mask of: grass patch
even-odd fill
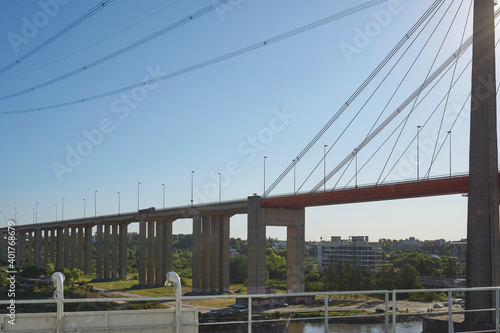
[[[105,282],[91,282],[87,284],[97,288],[112,290],[117,290],[128,289],[138,284],[138,280],[117,280],[119,281]]]
[[[214,299],[210,300],[196,301],[192,303],[192,305],[206,307],[210,308],[221,309],[231,307],[234,303],[235,305],[236,299],[234,298],[230,298],[226,299]]]

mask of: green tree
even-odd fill
[[[231,256],[230,259],[230,282],[233,283],[242,284],[246,283],[247,277],[247,268],[248,270],[247,256],[245,255],[241,255],[237,256]]]

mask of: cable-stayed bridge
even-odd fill
[[[265,263],[266,226],[278,226],[287,227],[287,289],[297,292],[304,291],[305,207],[464,193],[469,195],[467,278],[470,287],[500,286],[500,230],[498,224],[498,166],[496,124],[496,100],[494,20],[499,14],[493,12],[493,1],[474,1],[474,35],[469,37],[462,35],[458,47],[445,57],[440,66],[434,66],[440,57],[436,56],[424,79],[413,84],[413,88],[397,107],[384,117],[385,112],[404,81],[406,73],[396,88],[384,92],[382,85],[411,46],[441,9],[452,4],[437,0],[401,39],[352,95],[264,192],[262,196],[253,195],[244,200],[157,210],[145,210],[136,212],[17,226],[16,266],[33,265],[44,268],[51,262],[57,267],[78,267],[90,274],[95,264],[97,279],[108,280],[126,278],[127,260],[128,226],[132,223],[139,223],[139,284],[151,286],[163,284],[166,273],[171,269],[172,243],[172,222],[182,218],[193,218],[193,291],[216,293],[226,291],[229,286],[229,220],[235,214],[248,214],[248,293],[265,293],[266,268]],[[420,175],[417,149],[416,180],[386,182],[394,157],[396,144],[408,147],[419,143],[420,131],[440,107],[446,109],[450,92],[472,64],[472,93],[464,98],[464,105],[471,104],[470,175],[455,175],[451,173],[446,177],[431,177],[431,170],[451,132],[453,125],[447,130],[443,128],[443,114],[439,123],[439,133],[449,133],[436,139],[428,169]],[[380,114],[354,147],[339,164],[327,171],[326,164],[327,149],[303,184],[295,186],[295,170],[297,166],[346,110],[354,105],[359,109],[327,150],[329,154],[369,101],[379,90],[389,97]],[[373,141],[381,145],[373,150],[373,157],[392,138],[396,138],[376,183],[372,185],[357,184],[357,175],[370,161],[372,156],[358,169],[358,154]],[[435,108],[429,117],[405,143],[400,143],[408,121],[420,104],[447,74],[452,76],[441,99],[432,99]],[[467,299],[469,309],[492,308],[493,297],[487,292]],[[343,188],[327,186],[327,182],[340,172],[340,179],[352,164],[356,165],[354,175]],[[274,191],[288,174],[294,172],[294,193],[290,195],[273,195]],[[0,262],[9,260],[9,230],[4,228],[0,230]],[[472,45],[474,58],[460,67],[458,62]],[[492,317],[488,314],[468,317],[470,322],[492,322]],[[357,101],[371,84],[376,84],[366,101]],[[305,192],[301,190],[309,178],[317,183]],[[319,178],[316,171],[324,164],[323,175]],[[93,256],[94,235],[96,252]],[[395,126],[393,121],[401,119]]]

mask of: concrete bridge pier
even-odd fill
[[[266,293],[266,261],[265,257],[266,237],[266,226],[278,226],[287,227],[287,290],[290,292],[305,292],[305,271],[304,267],[305,249],[305,209],[265,208],[261,207],[259,196],[248,197],[248,270],[247,289],[249,294],[261,294]]]
[[[0,233],[0,262],[7,262],[7,255],[8,251],[7,247],[8,243],[7,233]]]
[[[217,294],[229,291],[229,237],[230,215],[225,215],[216,214],[212,215],[197,215],[193,216],[193,261],[192,265],[193,285],[193,292],[200,292],[210,294]]]
[[[166,273],[172,269],[172,226],[173,220],[156,221],[152,220],[150,221],[141,221],[139,228],[139,285],[146,285],[150,287],[163,285],[166,277]]]

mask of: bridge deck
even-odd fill
[[[411,181],[387,184],[362,186],[330,191],[271,197],[261,199],[261,207],[301,208],[328,205],[332,205],[353,203],[400,199],[455,194],[468,193],[468,175],[455,175],[457,176],[428,179],[417,181]]]

